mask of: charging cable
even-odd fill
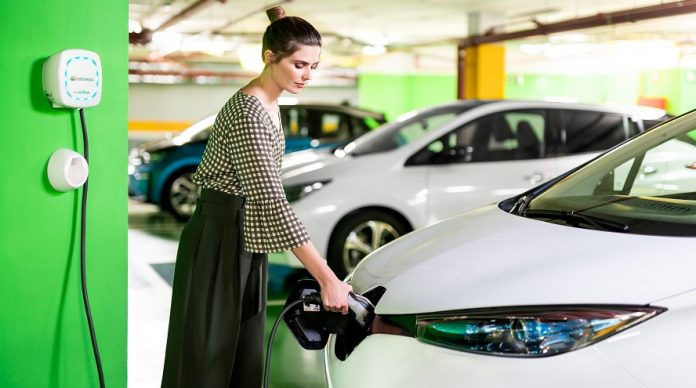
[[[89,178],[84,183],[82,191],[81,214],[80,254],[81,282],[84,305],[88,323],[95,360],[99,377],[100,387],[105,388],[104,374],[98,348],[96,335],[93,322],[89,301],[87,290],[86,271],[86,214],[87,204],[88,184]],[[88,138],[85,118],[84,113],[84,109],[80,107],[79,111],[83,137],[84,150],[83,155],[84,159],[89,163],[89,153]]]
[[[286,306],[278,316],[275,321],[270,334],[267,347],[264,369],[263,388],[268,388],[269,381],[270,365],[271,355],[273,342],[277,328],[286,313],[290,310],[297,305],[305,302],[305,299],[299,299]]]
[[[266,354],[264,369],[263,388],[268,388],[270,368],[270,364],[273,342],[277,328],[283,318],[288,311],[299,304],[305,303],[322,305],[321,293],[314,292],[306,296],[291,303],[283,309],[276,319],[273,326],[269,337]]]

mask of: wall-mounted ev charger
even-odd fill
[[[95,106],[100,102],[102,89],[102,72],[100,59],[98,54],[87,50],[77,49],[70,49],[57,52],[46,60],[43,66],[43,92],[55,108],[68,108],[77,109]],[[55,151],[49,160],[48,169],[48,176],[50,184],[58,191],[69,191],[81,187],[86,181],[88,174],[88,163],[83,156],[69,149],[62,148]]]
[[[55,108],[63,108],[78,109],[83,134],[84,156],[68,148],[60,148],[53,153],[49,160],[47,171],[49,181],[56,191],[70,191],[82,187],[80,249],[80,268],[83,300],[99,379],[100,387],[105,387],[104,375],[99,353],[87,290],[86,271],[86,219],[89,167],[88,169],[89,153],[88,140],[84,109],[99,104],[102,91],[102,72],[100,59],[97,53],[80,49],[70,49],[57,52],[48,58],[43,64],[43,92]]]
[[[73,49],[59,51],[47,59],[43,66],[43,85],[44,93],[55,108],[70,108],[75,109],[86,108],[97,105],[101,100],[102,80],[101,61],[96,53],[86,50]],[[55,151],[48,162],[48,179],[55,190],[62,191],[68,191],[81,187],[85,182],[89,173],[89,168],[83,156],[64,147]]]
[[[95,106],[100,103],[102,87],[102,74],[100,58],[95,52],[79,49],[69,49],[57,52],[46,60],[43,66],[43,87],[45,95],[53,104],[54,108],[83,108]]]

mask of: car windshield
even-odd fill
[[[610,151],[552,186],[531,200],[522,214],[527,216],[566,225],[641,234],[676,236],[696,236],[696,110],[670,121]]]
[[[471,102],[462,104],[444,106],[426,110],[409,112],[401,116],[393,122],[384,125],[348,144],[340,151],[355,156],[388,151],[402,147],[416,140],[429,131],[452,119],[463,112],[483,103],[481,102]]]

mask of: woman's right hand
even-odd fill
[[[333,278],[328,285],[322,285],[321,290],[321,295],[324,309],[328,311],[339,312],[346,315],[348,312],[348,296],[351,291],[352,293],[352,287],[348,284],[340,280],[336,277]]]
[[[326,311],[331,311],[340,312],[344,314],[348,314],[348,294],[352,291],[352,287],[348,284],[338,279],[335,274],[328,266],[325,261],[320,255],[312,243],[308,243],[292,249],[293,253],[310,273],[319,283],[321,290],[321,295],[323,306]]]

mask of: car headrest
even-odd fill
[[[516,136],[519,148],[524,149],[533,147],[537,147],[539,145],[539,141],[532,127],[529,122],[525,120],[518,121],[516,128]]]
[[[502,142],[506,140],[514,138],[514,136],[508,123],[503,116],[499,115],[495,115],[490,124],[493,130],[493,134],[494,138],[497,142]]]

